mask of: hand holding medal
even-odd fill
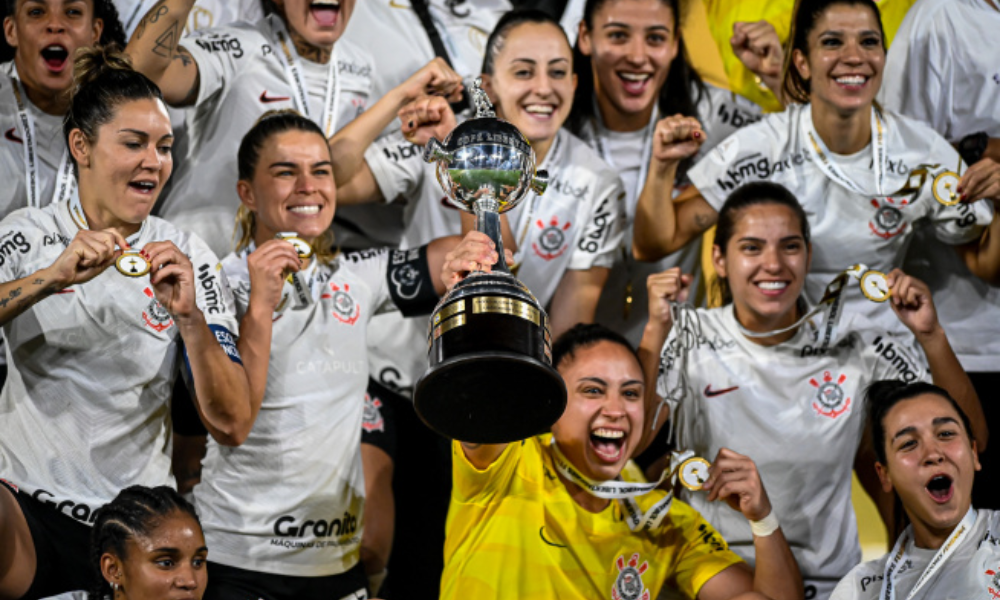
[[[64,287],[86,282],[95,278],[116,262],[122,252],[118,249],[129,247],[124,238],[114,229],[93,231],[86,228],[78,231],[67,247],[51,266],[52,279]]]
[[[731,508],[740,512],[751,522],[760,521],[771,515],[772,508],[755,463],[748,457],[726,448],[721,448],[713,464],[708,470],[709,476],[701,488],[708,493],[707,501],[725,500]]]
[[[290,294],[285,292],[286,277],[301,270],[301,261],[295,244],[279,238],[267,241],[248,255],[247,262],[250,281],[251,305],[267,307],[272,313],[284,308]]]
[[[302,309],[312,305],[312,297],[310,287],[302,276],[302,266],[313,256],[313,250],[310,244],[301,238],[294,232],[280,232],[275,235],[276,239],[282,240],[291,244],[299,260],[299,268],[288,272],[285,279],[291,285],[294,296],[296,308]]]
[[[144,257],[150,268],[150,283],[156,298],[166,311],[178,321],[183,321],[189,316],[199,311],[197,306],[195,289],[196,281],[192,264],[188,258],[173,242],[167,241],[147,243],[139,252],[139,257]]]
[[[923,282],[905,273],[900,269],[894,269],[887,277],[887,282],[890,288],[892,296],[892,309],[903,324],[919,339],[939,332],[940,326],[929,287]]]

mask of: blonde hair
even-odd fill
[[[299,131],[318,134],[325,142],[326,138],[323,132],[315,123],[293,109],[271,110],[262,115],[243,138],[238,153],[238,172],[240,181],[252,182],[263,146],[274,136],[289,131]],[[256,234],[256,214],[242,203],[236,213],[233,239],[237,254],[249,248]],[[320,263],[326,265],[330,264],[337,258],[339,251],[335,246],[335,237],[332,229],[327,229],[313,244],[314,256]]]

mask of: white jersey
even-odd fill
[[[57,174],[68,152],[63,133],[63,117],[45,113],[32,104],[26,94],[22,94],[22,102],[34,125],[33,131],[36,142],[34,146],[37,156],[35,163],[34,175],[38,180],[39,198],[32,204],[29,200],[29,177],[31,170],[25,162],[25,145],[30,136],[20,118],[15,92],[17,74],[14,61],[0,64],[0,129],[4,133],[0,143],[0,181],[4,181],[0,194],[0,220],[17,209],[32,205],[39,207],[49,204],[55,198]]]
[[[588,270],[594,267],[610,268],[622,240],[624,225],[624,190],[616,173],[585,144],[567,130],[560,129],[539,169],[547,170],[551,180],[542,197],[530,191],[519,205],[506,213],[518,249],[514,263],[520,265],[516,275],[532,292],[542,305],[548,307],[566,270]],[[402,247],[417,247],[439,237],[461,234],[460,211],[449,203],[435,176],[435,166],[424,162],[419,148],[402,141],[396,134],[377,142],[365,155],[385,199],[391,201],[402,197],[406,202],[407,227]],[[426,354],[427,321],[423,319],[409,319],[409,324],[396,314],[378,318],[371,341],[372,360],[378,380],[394,389],[409,388],[427,367]],[[400,335],[401,329],[409,332],[406,337]]]
[[[994,600],[1000,597],[1000,512],[986,509],[979,509],[971,532],[966,536],[940,568],[914,596],[914,600],[964,600],[975,599]],[[885,564],[891,557],[887,554],[881,558],[856,565],[836,588],[830,600],[875,600],[881,598]],[[915,547],[912,540],[904,546],[908,559],[899,569],[896,581],[895,598],[906,599],[926,568],[931,562],[937,551]]]
[[[95,509],[112,500],[122,489],[131,485],[174,485],[170,472],[170,400],[181,357],[181,338],[170,315],[156,300],[148,277],[127,278],[111,267],[89,282],[72,286],[44,299],[2,327],[7,340],[8,377],[0,399],[0,475],[37,499],[84,523],[93,523]],[[23,278],[53,264],[79,230],[70,215],[68,203],[57,203],[41,209],[26,208],[12,214],[0,224],[0,279],[7,281]],[[236,330],[233,301],[218,260],[203,241],[158,218],[150,217],[130,240],[133,249],[155,241],[171,241],[190,258],[197,281],[197,305],[231,357],[236,354],[232,335]]]
[[[234,217],[240,203],[236,191],[237,175],[237,151],[241,140],[261,115],[270,110],[298,108],[295,88],[283,65],[284,52],[275,31],[282,27],[280,19],[273,15],[255,24],[240,24],[196,32],[180,43],[194,57],[200,71],[200,88],[194,105],[187,110],[187,129],[190,147],[180,150],[170,191],[157,207],[159,215],[200,236],[220,255],[228,254],[233,248]],[[326,105],[332,106],[332,131],[342,128],[367,107],[371,91],[372,67],[370,56],[358,47],[340,42],[335,47],[333,58],[336,74],[334,83],[328,81],[329,66],[300,60],[302,78],[311,117],[326,132]],[[328,90],[333,96],[328,104]]]
[[[647,173],[652,145],[651,137],[657,115],[654,111],[654,119],[646,129],[633,132],[613,132],[596,122],[581,135],[621,176],[626,191],[627,226],[621,251],[604,289],[597,311],[597,321],[626,336],[633,345],[638,346],[647,319],[648,305],[646,282],[648,276],[679,265],[685,273],[700,276],[700,243],[696,242],[655,263],[637,262],[632,257],[632,231],[638,199]],[[721,141],[740,128],[760,120],[762,111],[758,106],[738,95],[706,83],[706,92],[697,105],[697,117],[708,138],[696,157],[701,157]],[[626,295],[629,290],[632,301],[626,317]],[[687,182],[679,181],[677,194]]]
[[[367,49],[373,54],[378,73],[373,86],[373,98],[378,99],[402,83],[436,56],[428,36],[408,0],[366,0],[356,4],[343,38]],[[471,89],[471,82],[481,71],[487,38],[502,15],[513,8],[509,0],[426,0],[431,17],[447,51],[453,68],[467,82],[467,89]]]
[[[935,199],[934,187],[935,175],[943,171],[964,172],[959,155],[945,140],[921,123],[889,113],[884,113],[888,167],[883,188],[886,195],[854,193],[826,176],[808,148],[810,141],[803,134],[803,125],[811,124],[811,106],[794,104],[783,112],[766,116],[764,120],[727,138],[689,171],[690,178],[710,205],[718,211],[730,193],[746,182],[765,180],[784,185],[801,202],[810,223],[812,238],[812,263],[806,286],[806,296],[816,302],[836,275],[858,262],[883,272],[902,265],[905,252],[918,226],[930,225],[937,239],[954,246],[976,240],[993,219],[993,208],[988,201],[946,207]],[[872,162],[872,150],[870,145],[854,155],[830,157],[848,177],[868,189],[875,190]],[[865,314],[880,326],[903,332],[898,321],[880,306],[864,300],[860,293],[847,295],[848,305]]]
[[[677,430],[677,445],[712,461],[723,446],[754,459],[777,517],[801,570],[805,585],[815,587],[819,598],[826,598],[841,577],[862,559],[851,501],[851,479],[854,457],[864,428],[864,389],[877,379],[928,380],[922,352],[912,344],[914,339],[871,330],[867,319],[849,312],[842,315],[839,335],[824,353],[821,343],[824,333],[809,320],[791,339],[777,346],[760,346],[742,334],[731,304],[717,309],[693,309],[690,324],[674,326],[661,354],[658,393],[670,403]],[[713,524],[735,552],[753,564],[753,537],[747,520],[724,503],[707,502],[705,493],[684,493],[683,499]]]
[[[235,449],[210,442],[200,482],[193,493],[214,562],[259,572],[299,576],[322,576],[341,573],[356,565],[359,557],[365,491],[360,453],[361,426],[368,378],[367,344],[369,320],[377,313],[402,305],[389,282],[390,269],[401,252],[380,250],[342,255],[328,267],[315,263],[304,273],[314,303],[301,310],[289,308],[275,314],[269,369],[264,400],[249,438]],[[233,286],[239,315],[244,315],[249,305],[250,285],[246,253],[228,255],[222,265]]]
[[[879,97],[885,107],[911,118],[923,121],[951,142],[957,142],[970,133],[985,132],[991,137],[1000,139],[1000,53],[988,51],[981,43],[1000,30],[1000,12],[982,0],[920,0],[908,11],[889,51]],[[905,269],[930,284],[940,320],[950,334],[954,350],[967,371],[997,371],[1000,350],[1000,290],[974,277],[963,262],[928,232],[922,232],[907,254]]]
[[[189,14],[185,28],[186,33],[230,24],[236,22],[255,22],[263,17],[263,0],[197,0]],[[137,26],[148,11],[156,5],[158,0],[114,0],[122,24],[127,38],[131,38]]]

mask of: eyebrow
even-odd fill
[[[632,26],[628,24],[620,22],[608,22],[601,27],[606,28],[610,28],[615,27],[628,29],[632,29]],[[660,30],[668,32],[671,31],[669,27],[665,25],[654,25],[645,28],[645,31],[656,31]]]
[[[601,384],[602,385],[607,385],[607,382],[597,377],[583,377],[578,381],[590,381]]]
[[[127,128],[119,129],[119,133],[130,133],[135,134],[147,139],[151,137],[149,133],[144,131],[135,129]],[[170,139],[174,139],[174,135],[172,133],[168,133],[161,137],[160,140]],[[30,0],[35,1],[37,0]]]
[[[820,36],[829,35],[834,35],[839,36],[844,35],[844,30],[825,30],[819,34]],[[881,33],[877,30],[862,30],[859,35],[875,35],[881,37]]]
[[[533,65],[538,63],[535,59],[529,58],[516,58],[511,61],[514,62],[523,62],[528,63]],[[548,64],[559,62],[569,62],[569,59],[563,57],[559,57],[548,61]]]
[[[796,240],[804,241],[804,237],[801,235],[793,235],[784,237],[779,240],[780,242],[784,242]],[[738,241],[751,241],[755,242],[766,243],[766,240],[750,236],[746,236],[738,239]]]
[[[299,167],[299,164],[292,162],[284,162],[280,161],[270,164],[269,168],[283,167],[290,168],[295,168]],[[324,160],[312,164],[311,167],[314,168],[322,166],[332,166],[332,161]]]
[[[955,418],[948,416],[938,417],[932,420],[932,425],[936,427],[945,424],[953,424],[958,425],[958,422]],[[898,438],[905,435],[915,433],[917,428],[911,425],[900,430],[893,436],[892,441],[894,441]]]
[[[623,386],[638,385],[644,385],[644,381],[640,380],[628,380],[622,384]]]

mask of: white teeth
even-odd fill
[[[777,281],[766,281],[762,282],[758,282],[757,285],[759,287],[766,290],[776,290],[785,289],[789,285],[785,282]]]
[[[316,214],[320,211],[320,207],[316,205],[310,206],[297,206],[288,208],[290,211],[299,214]]]
[[[622,72],[618,74],[624,79],[631,81],[639,82],[644,81],[650,78],[652,74],[644,73],[634,73]]]
[[[862,85],[866,82],[866,78],[862,76],[846,76],[844,77],[840,77],[836,79],[837,82],[844,85]]]
[[[144,189],[151,189],[155,188],[155,183],[151,182],[133,182],[133,185]]]
[[[622,431],[603,428],[598,428],[600,429],[595,430],[592,434],[602,438],[613,439],[619,439],[624,437],[625,433]]]
[[[525,105],[525,111],[534,114],[542,114],[549,115],[554,112],[554,107],[550,105]]]
[[[58,45],[52,45],[50,46],[45,48],[45,50],[50,51],[61,51],[65,49],[62,46]]]
[[[336,8],[340,6],[339,0],[316,0],[311,3],[311,6],[316,6],[331,7]]]

